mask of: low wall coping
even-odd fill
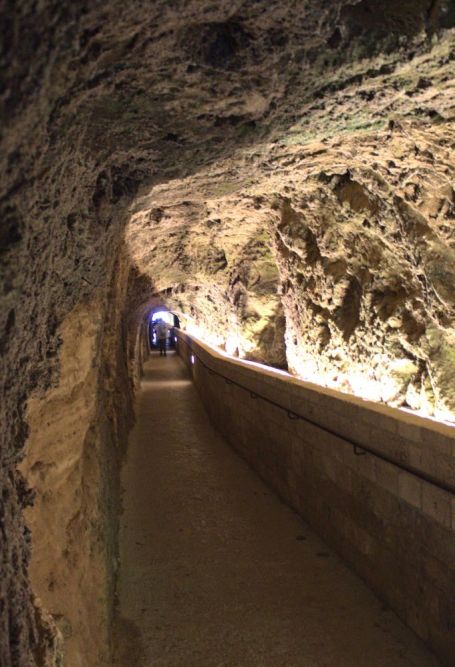
[[[410,413],[402,409],[392,407],[326,387],[300,379],[282,370],[271,367],[252,361],[237,359],[218,349],[209,345],[198,338],[179,329],[177,335],[194,343],[210,356],[222,362],[235,366],[240,370],[245,370],[253,372],[259,377],[265,377],[280,381],[291,387],[302,388],[318,395],[332,398],[358,407],[364,410],[368,410],[404,423],[433,430],[455,441],[455,424],[453,425],[438,421],[432,418]]]
[[[367,453],[392,465],[451,496],[455,496],[455,428],[428,418],[406,413],[401,410],[322,387],[294,377],[281,370],[272,368],[253,362],[236,359],[192,336],[180,331],[177,336],[199,359],[200,363],[219,376],[249,392],[253,398],[259,398],[287,412],[290,422],[289,429],[291,433],[296,429],[301,433],[299,424],[306,423],[331,435],[335,442],[344,442],[353,447],[354,454]]]

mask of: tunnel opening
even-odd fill
[[[177,315],[170,311],[157,307],[150,312],[147,318],[148,324],[148,342],[150,347],[150,351],[155,351],[159,349],[159,336],[158,329],[163,322],[166,326],[164,330],[166,336],[165,338],[164,349],[175,350],[177,339],[175,334],[175,330],[180,328],[180,319]]]

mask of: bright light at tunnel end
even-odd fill
[[[173,326],[174,324],[174,317],[172,313],[168,311],[158,311],[154,313],[153,313],[151,318],[152,322],[157,322],[155,321],[161,320],[165,321],[168,325]]]

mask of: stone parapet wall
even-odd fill
[[[455,653],[455,572],[453,567],[455,557],[455,431],[452,427],[304,382],[279,371],[227,357],[185,333],[179,332],[178,352],[190,369],[196,386],[213,423],[265,481],[317,531],[353,568],[384,601],[430,646],[446,665],[453,665]]]

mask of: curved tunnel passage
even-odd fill
[[[164,304],[181,316],[184,329],[241,358],[284,369],[319,385],[320,401],[311,393],[310,409],[338,431],[355,425],[359,437],[401,460],[407,470],[427,470],[427,478],[444,480],[453,488],[453,433],[435,421],[431,427],[391,416],[384,405],[451,422],[455,411],[454,92],[454,14],[450,0],[408,2],[332,0],[218,2],[113,0],[104,3],[7,0],[0,6],[0,336],[1,370],[0,423],[0,667],[111,667],[116,580],[118,572],[119,472],[134,419],[134,400],[149,353],[145,318],[151,308]],[[324,442],[316,431],[308,439],[310,467],[302,465],[294,434],[283,444],[281,418],[269,410],[249,417],[244,395],[236,398],[245,412],[233,440],[265,439],[264,424],[275,419],[274,436],[256,466],[264,477],[276,463],[281,489],[299,511],[308,506],[307,487],[337,492],[335,503],[309,503],[325,537],[337,536],[339,554],[360,545],[355,568],[367,579],[369,559],[378,557],[384,565],[370,585],[380,594],[382,577],[401,618],[447,663],[453,656],[453,500],[441,488],[348,451]],[[205,406],[226,416],[225,424],[238,425],[229,415],[235,395],[216,391],[213,385]],[[381,403],[363,422],[355,399],[327,399],[333,389]],[[393,578],[397,559],[406,564],[406,584]],[[311,468],[318,483],[299,484]],[[289,411],[298,398],[290,393]]]

